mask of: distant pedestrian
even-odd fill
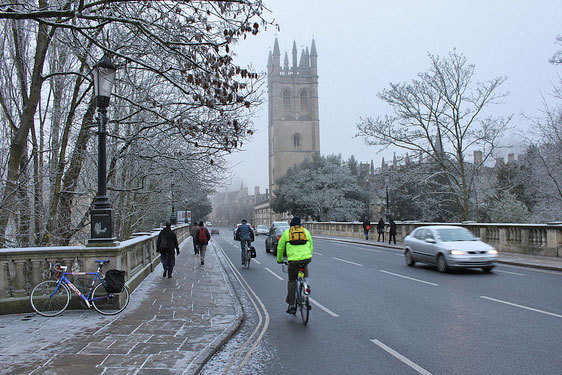
[[[369,234],[370,228],[371,230],[370,222],[368,219],[368,217],[365,217],[363,224],[364,236],[365,234],[365,239],[368,240]]]
[[[199,223],[195,222],[191,230],[192,242],[193,240],[194,255],[198,255],[199,253],[199,249],[198,244],[196,238],[196,233],[199,228],[198,224]]]
[[[377,225],[378,237],[378,241],[380,241],[382,235],[382,241],[384,242],[385,223],[382,217],[381,217]]]
[[[211,238],[211,236],[208,230],[204,225],[203,221],[199,221],[199,229],[197,229],[196,234],[196,238],[201,260],[201,265],[204,265],[207,245]]]
[[[165,226],[160,233],[157,240],[157,250],[161,255],[161,261],[164,269],[163,276],[164,277],[172,278],[173,269],[175,265],[175,256],[174,251],[175,249],[178,256],[180,254],[177,237],[175,233],[171,229],[171,222],[166,222]]]
[[[392,240],[394,240],[394,244],[396,244],[396,233],[397,231],[396,224],[392,218],[390,218],[389,221],[389,244],[391,244]]]

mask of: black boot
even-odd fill
[[[163,276],[164,277],[166,277],[167,271],[168,270],[164,269]]]

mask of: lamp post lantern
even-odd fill
[[[98,191],[93,203],[93,207],[91,211],[91,237],[88,244],[108,244],[114,242],[112,212],[111,204],[107,195],[107,165],[106,144],[107,130],[106,132],[107,118],[107,109],[108,108],[114,80],[117,68],[111,61],[107,55],[104,55],[100,61],[95,65],[93,70],[94,84],[94,91],[96,99],[98,111],[97,121],[98,125]]]

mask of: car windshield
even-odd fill
[[[438,229],[437,232],[441,240],[445,242],[460,241],[475,241],[476,237],[469,231],[465,229],[459,228],[447,228],[445,229]]]

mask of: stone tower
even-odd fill
[[[278,42],[276,38],[273,51],[269,53],[268,64],[268,125],[269,147],[269,190],[272,194],[277,190],[276,179],[284,175],[288,168],[311,158],[315,154],[320,154],[318,94],[317,55],[315,43],[313,39],[310,50],[307,48],[302,50],[298,64],[298,60],[296,43],[293,41],[292,54],[292,63],[290,67],[288,55],[285,51],[283,67],[281,64],[281,56]]]

